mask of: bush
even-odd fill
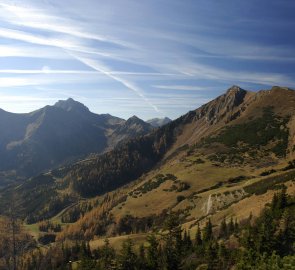
[[[185,199],[185,196],[181,195],[178,195],[177,198],[177,203],[179,203]]]
[[[266,176],[276,172],[276,170],[272,169],[271,170],[265,171],[260,174],[260,176]]]
[[[41,235],[38,239],[39,242],[44,245],[47,245],[51,243],[55,242],[56,235],[54,234],[45,234]]]
[[[266,193],[267,191],[268,190],[274,186],[274,185],[286,182],[290,180],[294,180],[295,178],[295,171],[286,173],[276,176],[269,177],[262,180],[249,185],[244,188],[245,191],[250,194],[254,194],[258,195]]]
[[[286,155],[286,151],[288,146],[288,137],[289,133],[286,125],[289,121],[289,117],[281,117],[274,114],[272,107],[265,107],[263,110],[263,116],[247,122],[242,124],[227,127],[220,132],[217,136],[212,136],[204,140],[205,145],[209,145],[213,143],[221,143],[231,148],[233,151],[232,155],[236,158],[239,156],[234,155],[251,150],[250,148],[254,148],[262,146],[266,146],[270,142],[276,142],[276,145],[271,149],[278,157],[282,157]],[[239,148],[239,146],[240,141],[247,145]],[[216,157],[211,156],[211,159]]]

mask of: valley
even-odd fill
[[[196,241],[199,230],[207,230],[208,222],[212,223],[214,236],[220,231],[224,220],[229,224],[235,222],[236,226],[244,228],[251,217],[253,226],[269,205],[274,204],[274,196],[282,191],[289,195],[288,207],[294,209],[295,183],[295,139],[294,135],[295,103],[295,90],[275,86],[270,90],[254,92],[244,90],[237,86],[232,86],[227,92],[199,108],[184,115],[179,118],[160,127],[153,128],[148,124],[134,116],[127,121],[106,115],[103,132],[110,132],[102,149],[93,144],[88,131],[83,128],[84,139],[90,143],[90,149],[85,158],[62,165],[58,163],[48,171],[29,177],[15,185],[11,184],[0,189],[0,213],[4,216],[11,216],[11,200],[13,200],[13,213],[22,224],[24,230],[36,245],[42,249],[58,249],[61,244],[70,247],[80,243],[89,245],[89,252],[106,248],[106,238],[117,253],[130,240],[137,251],[143,246],[150,247],[149,237],[154,234],[157,239],[165,239],[166,225],[172,216],[179,223],[169,230],[180,229],[183,237]],[[238,238],[242,238],[242,231],[237,230],[223,242],[232,251],[237,246]],[[77,104],[73,101],[69,101],[74,107],[69,106],[68,102],[58,102],[58,107],[71,111]],[[184,264],[192,259],[188,251]],[[77,257],[73,267],[82,260]],[[103,116],[92,116],[96,119]]]

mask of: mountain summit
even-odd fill
[[[134,115],[128,119],[127,120],[124,124],[120,126],[116,129],[114,131],[110,137],[111,145],[116,144],[121,141],[122,142],[127,139],[142,135],[144,135],[152,131],[152,126],[141,119]]]
[[[51,169],[85,157],[92,153],[101,153],[107,149],[112,149],[119,142],[123,139],[127,139],[139,135],[146,135],[151,129],[149,125],[135,116],[127,121],[107,114],[98,115],[93,113],[83,104],[71,98],[65,100],[60,100],[52,106],[47,106],[33,112],[24,114],[15,114],[0,110],[0,187],[1,185],[1,180],[7,177],[11,173],[26,177],[35,175],[45,170]],[[114,131],[120,131],[119,135]],[[109,138],[112,133],[112,140]]]
[[[63,109],[67,111],[85,112],[89,112],[89,109],[83,104],[71,98],[66,99],[68,100],[60,100],[54,104],[55,107]]]

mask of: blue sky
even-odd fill
[[[167,116],[174,118],[196,108],[219,95],[232,85],[238,85],[245,89],[257,90],[270,88],[273,84],[295,88],[295,1],[251,0],[245,1],[229,0],[225,1],[211,0],[74,0],[61,1],[57,0],[0,0],[0,108],[13,112],[28,112],[49,104],[54,104],[57,100],[71,97],[83,103],[96,113],[109,113],[120,117],[127,118],[135,114],[144,119]]]

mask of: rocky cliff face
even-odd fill
[[[197,113],[197,120],[205,117],[206,121],[210,124],[215,124],[219,121],[223,120],[227,121],[231,120],[236,117],[238,111],[239,111],[240,107],[251,94],[251,92],[244,90],[237,86],[233,86],[228,89],[226,93],[205,105],[196,111]]]

